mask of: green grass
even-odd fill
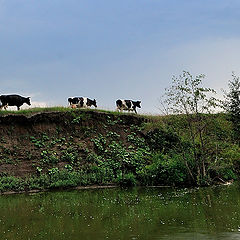
[[[20,115],[24,114],[25,115],[30,115],[35,113],[46,112],[66,112],[73,111],[72,109],[65,107],[58,106],[54,107],[40,108],[39,107],[35,108],[33,108],[25,109],[17,111],[5,110],[0,111],[0,115],[16,114]]]
[[[123,112],[114,111],[101,109],[95,109],[91,108],[87,109],[83,108],[79,109],[72,109],[69,107],[57,106],[53,106],[55,107],[48,107],[42,108],[40,107],[25,109],[17,111],[13,110],[0,110],[0,115],[7,115],[11,114],[16,115],[31,115],[36,113],[49,112],[91,112],[99,112],[114,115],[118,115],[116,116],[123,115],[132,115],[137,117],[139,116],[141,117],[152,118],[148,115],[141,115],[139,114],[137,115],[133,113]]]

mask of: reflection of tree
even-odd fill
[[[238,225],[238,221],[232,217],[237,213],[238,215],[239,209],[239,203],[238,206],[234,204],[230,201],[229,196],[235,195],[236,191],[236,187],[232,186],[228,188],[223,186],[219,187],[205,188],[199,190],[198,193],[199,193],[198,198],[200,202],[200,207],[205,219],[206,223],[206,229],[211,233],[217,233],[225,231],[229,231],[231,229],[237,229]],[[235,197],[239,200],[239,195]],[[234,189],[234,191],[231,190]]]

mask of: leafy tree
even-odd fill
[[[240,78],[238,77],[233,73],[232,74],[232,80],[229,80],[228,86],[229,88],[229,92],[223,92],[225,93],[224,98],[225,96],[224,107],[229,114],[230,114],[230,118],[233,124],[234,136],[236,140],[240,143]]]
[[[164,100],[164,104],[167,105],[168,112],[174,114],[180,114],[184,116],[186,120],[187,126],[188,131],[190,135],[190,140],[192,148],[194,162],[197,169],[196,180],[197,183],[207,180],[207,172],[206,168],[207,164],[206,162],[208,158],[207,145],[207,141],[206,128],[208,123],[206,119],[205,114],[210,113],[217,105],[217,100],[213,97],[209,95],[215,94],[215,90],[208,88],[202,86],[202,82],[205,76],[202,74],[195,76],[191,75],[188,71],[184,71],[179,77],[173,76],[172,80],[172,84],[169,88],[165,89]],[[190,172],[191,177],[194,175]],[[187,165],[187,162],[184,163]],[[184,148],[183,153],[184,155]]]
[[[216,99],[212,97],[208,97],[208,93],[216,93],[214,89],[202,87],[202,81],[205,77],[205,75],[201,74],[197,76],[192,76],[188,71],[183,71],[183,74],[178,77],[174,76],[172,78],[172,87],[165,89],[166,91],[165,96],[168,96],[165,99],[165,103],[167,103],[169,112],[180,114],[186,114],[190,115],[191,114],[210,113],[212,109],[216,107]]]

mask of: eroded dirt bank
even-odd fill
[[[227,115],[223,114],[209,115],[204,116],[204,150],[197,139],[193,144],[191,136],[192,130],[197,137],[199,122],[192,122],[193,129],[189,130],[188,122],[185,115],[174,115],[163,117],[150,117],[131,114],[122,114],[114,112],[107,112],[101,111],[63,108],[57,111],[50,109],[42,109],[16,113],[2,112],[0,116],[0,192],[13,191],[19,192],[33,190],[39,190],[97,185],[97,186],[112,185],[132,186],[136,185],[155,186],[194,186],[209,185],[221,182],[226,183],[239,178],[240,166],[240,147],[233,138],[232,127]],[[203,175],[202,166],[205,170]]]
[[[119,114],[114,114],[95,111],[85,111],[75,110],[77,111],[59,112],[41,112],[30,115],[9,114],[0,116],[0,172],[1,176],[10,176],[25,177],[33,174],[37,174],[45,172],[54,167],[61,169],[68,165],[73,168],[77,169],[81,168],[81,165],[87,164],[87,158],[90,153],[95,152],[94,139],[100,136],[104,136],[110,138],[119,137],[117,141],[121,141],[123,144],[128,145],[127,137],[135,126],[140,126],[146,119],[140,116]]]

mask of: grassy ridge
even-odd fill
[[[123,114],[123,113],[115,111],[106,110],[102,109],[83,109],[85,108],[77,109],[73,109],[69,107],[57,106],[53,107],[47,107],[43,108],[39,107],[24,109],[18,111],[12,110],[4,110],[0,111],[0,115],[17,114],[19,114],[30,115],[34,113],[51,112],[65,112],[82,111],[96,111],[100,112],[113,114],[116,115]],[[125,112],[124,114],[126,114]]]

